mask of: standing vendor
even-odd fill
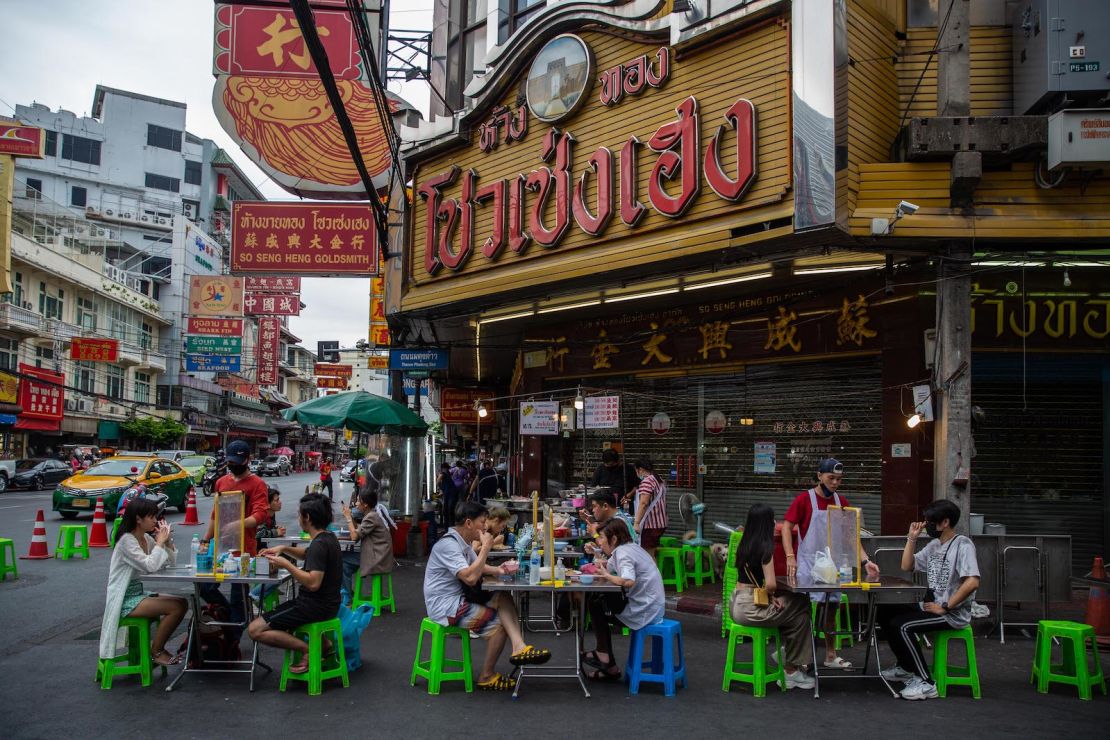
[[[639,478],[634,467],[630,464],[622,462],[617,451],[611,447],[603,450],[601,457],[602,463],[595,471],[590,482],[591,487],[603,486],[609,488],[620,506],[627,504],[629,508],[629,516],[635,515],[635,497],[639,484]]]
[[[849,507],[848,501],[837,493],[843,477],[843,465],[835,459],[827,458],[820,463],[817,476],[818,486],[796,496],[785,515],[785,522],[781,532],[783,546],[786,556],[788,577],[796,577],[798,585],[806,586],[815,584],[812,573],[816,555],[828,547],[827,508],[831,505]],[[829,668],[851,669],[852,664],[836,655],[834,628],[836,610],[828,609],[826,616],[825,632],[826,654],[824,665]],[[879,568],[859,545],[860,563],[872,579],[879,576]],[[800,543],[797,554],[794,553],[793,532],[796,526],[799,530]],[[811,594],[811,599],[818,602],[826,600],[826,593]]]

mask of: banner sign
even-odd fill
[[[300,77],[319,81],[319,74],[307,50],[295,14],[288,6],[284,9],[276,7],[230,7],[218,17],[216,42],[217,54],[214,60],[214,74],[228,73],[237,76],[270,77]],[[313,14],[320,40],[327,54],[331,68],[337,80],[359,80],[359,53],[350,17],[342,5],[334,11],[314,10]]]
[[[0,403],[12,404],[16,404],[18,400],[19,381],[15,375],[0,371]]]
[[[259,388],[257,383],[253,383],[242,378],[238,377],[222,377],[217,379],[217,384],[226,390],[254,399],[258,399],[259,393]]]
[[[241,355],[236,355],[186,354],[186,372],[239,372],[241,368]]]
[[[558,401],[526,401],[520,403],[520,420],[519,431],[522,435],[545,436],[557,436],[559,432],[559,422],[560,410]]]
[[[268,317],[258,318],[257,371],[257,381],[260,386],[276,385],[278,377],[278,367],[280,348],[280,319]]]
[[[377,355],[373,355],[368,358],[367,367],[370,369],[376,369],[383,370],[388,369],[389,364],[389,360],[388,356]]]
[[[228,276],[205,276],[193,275],[190,280],[189,303],[189,313],[194,316],[243,316],[243,278]]]
[[[41,159],[45,156],[45,130],[34,126],[26,126],[16,122],[1,122],[0,127],[0,154]]]
[[[345,364],[325,363],[315,363],[314,368],[314,374],[318,376],[328,376],[344,378],[350,378],[353,374],[353,366]]]
[[[441,389],[441,399],[440,418],[443,423],[461,423],[468,424],[475,423],[478,418],[475,406],[477,402],[494,394],[489,390],[445,388]],[[495,403],[487,400],[482,404],[492,413],[495,408]]]
[[[317,377],[317,388],[327,388],[345,390],[348,388],[348,379],[339,377]]]
[[[449,360],[449,351],[445,349],[391,349],[389,357],[389,370],[444,370],[448,368]]]
[[[241,337],[243,332],[243,319],[236,319],[189,317],[187,321],[186,334],[231,337]]]
[[[301,293],[301,277],[246,276],[245,281],[245,288],[247,292],[270,293]]]
[[[75,337],[71,341],[70,356],[73,361],[87,361],[118,362],[119,341],[115,339],[110,339]]]
[[[379,262],[376,224],[371,207],[365,203],[276,203],[235,201],[233,205],[231,271],[235,273],[355,276],[377,275]]]
[[[194,336],[187,336],[186,341],[186,352],[190,354],[218,354],[222,355],[241,354],[242,350],[242,337]]]
[[[299,295],[289,295],[246,293],[244,300],[244,311],[246,315],[266,315],[299,316],[301,307]]]
[[[620,426],[620,413],[619,408],[620,396],[613,395],[611,396],[587,396],[584,400],[584,423],[586,429],[605,429],[616,428]]]
[[[22,378],[20,382],[19,403],[23,410],[19,416],[60,423],[64,410],[64,375],[19,362],[18,368]]]

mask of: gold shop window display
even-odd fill
[[[830,505],[827,510],[828,545],[833,561],[839,572],[839,583],[847,585],[857,585],[861,582],[859,549],[861,518],[861,509],[856,507],[845,507]]]

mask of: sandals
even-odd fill
[[[589,680],[601,682],[618,682],[622,679],[622,675],[619,669],[614,673],[607,669],[618,667],[614,663],[610,663],[606,669],[596,669],[587,673],[586,676]]]
[[[181,654],[176,655],[172,655],[164,649],[162,649],[153,655],[151,659],[153,662],[160,666],[166,667],[176,665],[180,662],[182,658]],[[169,660],[160,660],[160,656],[167,656]]]
[[[516,681],[499,673],[495,673],[489,680],[478,683],[478,689],[486,691],[505,691],[515,688]]]
[[[524,649],[512,655],[508,661],[514,666],[529,665],[540,665],[548,662],[551,657],[550,651],[546,649],[537,649],[530,645],[526,645]]]
[[[299,663],[290,665],[288,669],[291,674],[300,675],[307,673],[309,670],[309,661],[306,655]]]
[[[586,665],[599,670],[605,669],[608,664],[601,661],[596,650],[594,650],[581,654],[581,662]]]
[[[837,656],[832,660],[827,660],[822,664],[827,668],[832,668],[846,670],[853,670],[853,664],[839,656]]]

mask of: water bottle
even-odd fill
[[[511,548],[515,547],[515,538],[514,534],[510,531],[506,536],[505,543],[506,547]]]
[[[191,562],[195,571],[200,572],[199,563],[200,541],[199,534],[194,534],[191,543]]]
[[[839,580],[841,584],[852,583],[853,569],[846,557],[842,562],[839,569]]]
[[[529,585],[537,585],[540,581],[540,557],[537,549],[533,548],[529,563]]]

